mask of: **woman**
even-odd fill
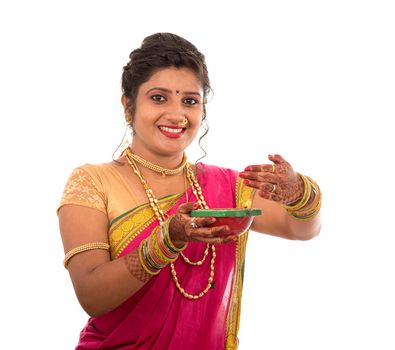
[[[167,33],[158,33],[146,38],[140,47],[131,53],[129,62],[124,68],[122,79],[122,100],[127,124],[132,128],[133,139],[118,159],[110,163],[95,165],[86,164],[74,170],[67,183],[58,211],[61,233],[66,254],[64,264],[68,269],[79,301],[84,309],[91,317],[82,332],[77,349],[236,349],[242,287],[242,275],[247,233],[236,237],[230,235],[228,226],[210,226],[216,220],[208,217],[192,218],[189,214],[191,210],[201,208],[254,207],[261,208],[265,214],[254,219],[251,230],[291,239],[307,240],[318,234],[320,226],[319,215],[321,196],[318,186],[310,178],[294,172],[291,166],[279,155],[269,156],[270,164],[253,165],[240,172],[199,163],[195,165],[187,163],[184,151],[195,138],[206,116],[205,105],[210,86],[204,56],[190,43],[179,36]]]

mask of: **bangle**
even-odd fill
[[[162,239],[166,248],[170,251],[177,254],[184,250],[187,247],[188,243],[186,243],[180,248],[175,247],[171,240],[169,230],[169,226],[171,218],[167,220],[161,225],[161,229]]]
[[[147,257],[145,252],[144,254],[143,245],[144,241],[142,241],[139,246],[138,251],[139,254],[138,254],[141,266],[142,266],[146,273],[147,272],[149,275],[153,276],[159,274],[160,270],[161,269],[156,269],[151,266],[151,270],[147,265],[148,262]]]
[[[173,263],[178,257],[180,251],[186,247],[186,243],[181,249],[175,247],[171,242],[168,231],[169,225],[168,219],[167,221],[154,229],[151,234],[140,243],[138,250],[140,263],[145,271],[150,275],[157,275],[160,271],[163,268],[170,263]]]
[[[303,175],[298,173],[298,176],[302,179],[304,186],[304,192],[301,199],[295,203],[290,205],[283,205],[284,208],[291,211],[296,211],[304,207],[308,202],[310,200],[312,187],[310,183],[309,182],[307,177]]]
[[[321,207],[322,197],[320,189],[317,183],[309,177],[302,175],[300,175],[303,180],[305,186],[305,190],[301,200],[292,206],[288,206],[284,205],[284,207],[290,215],[291,215],[296,219],[302,221],[308,221],[314,218],[319,212]]]
[[[67,252],[64,259],[63,263],[65,268],[67,268],[68,263],[71,258],[78,254],[86,251],[100,249],[109,251],[108,250],[110,249],[110,245],[106,243],[102,242],[94,242],[92,243],[88,243],[74,248]]]
[[[166,248],[162,239],[161,230],[158,229],[155,233],[155,235],[152,235],[150,240],[152,246],[153,252],[162,264],[167,264],[175,261],[178,257],[178,253],[173,253]]]

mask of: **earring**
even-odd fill
[[[132,124],[133,119],[131,115],[129,113],[125,113],[125,117],[126,123],[130,125],[131,124]]]

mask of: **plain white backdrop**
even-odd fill
[[[2,253],[0,257],[1,281],[1,334],[7,349],[73,349],[87,317],[78,304],[67,271],[62,267],[63,252],[55,211],[66,180],[72,169],[81,163],[109,162],[123,134],[124,124],[120,98],[120,76],[131,50],[139,46],[144,37],[159,31],[174,32],[191,41],[205,54],[215,95],[208,107],[210,131],[204,144],[208,152],[205,162],[241,170],[248,164],[267,162],[268,153],[280,153],[299,171],[317,179],[324,193],[323,226],[320,236],[308,242],[293,242],[251,232],[248,246],[240,331],[240,350],[261,349],[279,350],[394,349],[395,304],[394,269],[394,182],[393,130],[395,85],[394,12],[390,1],[229,1],[225,2],[205,1],[16,1],[0,2],[0,108]],[[201,155],[195,145],[188,153],[191,162]]]

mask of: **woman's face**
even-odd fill
[[[201,123],[203,111],[203,92],[201,84],[192,70],[185,68],[178,69],[173,67],[160,70],[157,72],[146,82],[141,85],[138,91],[136,100],[135,113],[133,116],[133,125],[135,133],[133,138],[132,147],[135,152],[142,155],[148,152],[155,155],[175,155],[183,152],[188,145],[193,141],[199,129]]]

